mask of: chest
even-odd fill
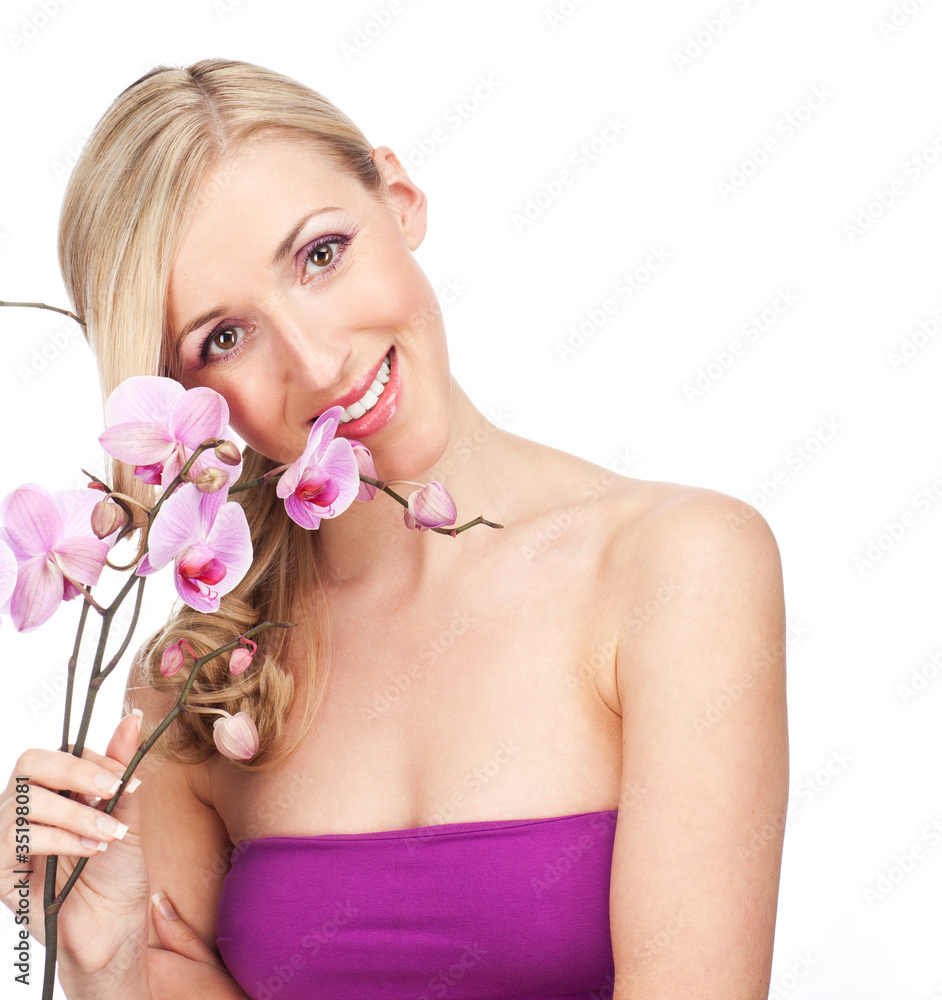
[[[407,589],[386,588],[380,593],[334,595],[330,602],[330,665],[317,681],[320,699],[313,722],[296,753],[276,770],[249,773],[221,764],[213,780],[213,801],[235,842],[263,837],[350,833],[502,818],[556,816],[614,808],[618,802],[621,720],[611,708],[616,626],[594,586],[592,572],[573,572],[573,557],[563,549],[530,567],[519,547],[510,546],[505,559],[464,567],[462,573],[417,597]],[[284,726],[290,736],[303,724],[304,672],[294,667],[299,688]]]

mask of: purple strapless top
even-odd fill
[[[610,880],[617,809],[545,818],[452,823],[383,832],[268,838],[244,841],[235,848],[217,907],[217,943],[222,959],[242,989],[256,1000],[611,1000],[615,978],[609,915]]]

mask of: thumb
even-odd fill
[[[164,892],[158,890],[151,898],[153,904],[151,908],[152,920],[161,945],[165,950],[174,952],[188,959],[209,964],[219,968],[224,968],[215,952],[177,914]]]
[[[128,715],[121,719],[112,736],[106,749],[107,757],[126,766],[138,750],[143,714],[140,709],[136,708]],[[132,793],[141,782],[135,773],[126,783],[122,795],[112,813],[115,818],[128,826],[137,834],[141,833],[141,817],[140,796]]]

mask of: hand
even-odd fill
[[[148,955],[148,978],[152,1000],[178,1000],[190,996],[198,996],[206,1000],[249,1000],[227,971],[216,952],[205,943],[175,912],[170,902],[163,893],[155,893],[151,910],[154,926],[162,948],[150,948]]]
[[[149,882],[141,841],[139,797],[125,789],[111,817],[125,826],[114,832],[103,831],[98,824],[109,825],[103,809],[110,792],[96,784],[96,776],[120,778],[139,744],[141,715],[136,712],[120,721],[103,756],[87,748],[80,759],[70,753],[34,748],[21,753],[0,805],[0,894],[14,913],[21,904],[14,883],[25,876],[14,874],[14,869],[25,867],[16,860],[16,820],[18,776],[26,776],[29,814],[29,923],[23,925],[44,945],[43,895],[46,855],[59,854],[56,891],[60,890],[73,871],[78,857],[91,858],[59,910],[57,952],[61,968],[72,977],[94,976],[109,967],[126,969],[133,980],[137,970],[144,974],[147,950]],[[103,849],[81,843],[82,836],[107,846]],[[70,799],[57,794],[61,788],[74,792]]]

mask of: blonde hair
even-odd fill
[[[95,354],[104,398],[126,377],[143,374],[173,375],[176,360],[165,355],[168,284],[178,245],[200,200],[215,194],[205,183],[209,171],[256,139],[290,137],[304,141],[361,182],[378,199],[385,193],[385,182],[372,157],[373,148],[353,122],[323,96],[287,76],[238,60],[206,59],[187,67],[157,66],[123,91],[111,105],[89,138],[69,180],[60,216],[58,254],[65,286]],[[183,712],[154,746],[168,759],[195,764],[215,752],[211,726],[219,714],[200,714],[199,707],[248,712],[256,722],[261,750],[251,762],[233,762],[247,770],[263,770],[283,761],[297,749],[312,721],[321,695],[315,695],[319,663],[329,668],[327,612],[317,565],[317,532],[304,530],[288,518],[272,487],[244,491],[231,496],[244,507],[252,535],[255,561],[242,583],[221,600],[218,612],[207,616],[182,605],[141,650],[138,670],[145,683],[157,689],[180,690],[187,671],[166,679],[158,672],[161,652],[184,637],[199,656],[223,645],[262,621],[289,621],[303,609],[303,619],[291,633],[273,628],[257,634],[258,652],[246,673],[233,678],[224,655],[203,666],[186,701],[197,710]],[[295,694],[294,678],[278,661],[299,644],[307,666],[303,727],[287,748],[272,750]],[[153,491],[135,478],[130,467],[115,461],[111,472],[114,489],[152,503]],[[246,447],[242,479],[255,479],[273,466],[269,459]]]

